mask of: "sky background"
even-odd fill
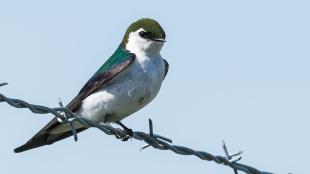
[[[156,19],[166,31],[167,41],[162,51],[162,56],[170,63],[170,70],[156,99],[146,107],[124,120],[125,125],[137,131],[148,131],[148,117],[154,121],[154,132],[172,138],[175,144],[209,152],[216,155],[225,155],[220,144],[224,139],[231,152],[244,150],[241,162],[268,172],[303,174],[309,172],[310,90],[310,48],[309,1],[287,1],[283,0],[239,1],[222,0],[216,1],[195,1],[181,2],[158,0],[150,2],[144,1],[102,1],[54,0],[49,1],[37,0],[20,1],[12,0],[8,1],[0,0],[0,81],[6,81],[10,85],[0,88],[0,92],[10,97],[22,99],[32,103],[53,107],[58,106],[56,98],[61,97],[64,103],[68,103],[97,69],[105,62],[118,46],[126,29],[131,23],[140,18],[149,17]],[[2,102],[0,108],[1,123],[0,132],[0,173],[42,173],[46,174],[65,173],[166,173],[210,173],[233,174],[230,168],[190,156],[180,156],[167,151],[161,151],[150,148],[139,152],[144,143],[135,140],[122,142],[95,129],[88,130],[79,135],[79,140],[76,144],[72,138],[44,147],[18,154],[13,153],[14,148],[26,142],[54,116],[50,115],[35,115],[27,110],[13,108]]]

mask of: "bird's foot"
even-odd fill
[[[126,141],[133,136],[133,132],[132,129],[129,128],[124,125],[119,121],[117,121],[116,124],[120,125],[124,130],[119,131],[122,132],[120,133],[126,136],[121,136],[119,139],[123,140],[121,141]]]
[[[125,130],[130,137],[134,136],[133,135],[133,130],[131,129],[125,129]]]
[[[121,139],[122,141],[126,141],[132,137],[133,133],[134,132],[130,129],[126,130],[118,129],[119,130],[116,134],[115,136],[117,139]]]

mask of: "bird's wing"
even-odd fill
[[[74,112],[79,108],[83,100],[87,97],[101,88],[107,84],[115,77],[121,72],[133,63],[135,59],[135,55],[127,51],[120,47],[114,52],[114,53],[98,70],[87,82],[83,87],[78,94],[66,107],[68,109]],[[67,131],[56,135],[50,136],[49,131],[63,124],[57,121],[57,118],[54,118],[25,144],[13,150],[18,153],[27,150],[45,145],[54,143],[55,142],[68,137],[72,135],[72,131]],[[85,127],[77,128],[77,132],[80,132],[86,129]]]
[[[164,80],[169,70],[169,66],[168,62],[164,59],[163,58],[165,65],[165,69],[164,76],[163,80]]]
[[[109,82],[122,71],[125,69],[134,62],[136,56],[132,53],[130,53],[125,50],[121,48],[118,48],[114,54],[105,62],[83,87],[75,98],[68,104],[67,108],[68,108],[73,111],[74,111],[79,108],[79,107],[81,103],[86,97],[95,92],[99,89],[101,88]]]

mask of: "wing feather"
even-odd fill
[[[165,64],[165,68],[164,77],[163,81],[165,79],[166,75],[167,75],[169,70],[169,66],[168,62],[164,59],[163,60]]]

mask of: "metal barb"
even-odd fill
[[[149,119],[149,128],[150,136],[153,137],[153,124],[151,119]]]
[[[223,145],[222,146],[227,159],[230,160],[231,158],[231,156],[229,154],[224,140],[222,141]]]
[[[72,131],[73,137],[74,137],[74,141],[77,142],[78,138],[76,130],[72,121],[70,121],[68,122]]]
[[[229,155],[226,145],[224,143],[223,149],[225,145],[226,151],[225,149],[226,157],[218,156],[213,155],[207,152],[200,151],[196,151],[190,148],[181,146],[173,145],[169,143],[171,141],[170,139],[164,137],[153,133],[148,134],[143,132],[133,132],[133,138],[137,140],[143,141],[149,145],[160,150],[169,150],[181,155],[193,155],[203,160],[209,161],[213,161],[218,164],[222,164],[223,165],[228,166],[234,169],[234,171],[242,171],[248,174],[272,174],[268,172],[263,172],[253,167],[239,163],[235,161],[230,161],[229,158],[232,158],[232,155]],[[5,102],[12,106],[16,108],[28,108],[32,112],[38,114],[45,114],[50,113],[54,115],[60,119],[67,119],[58,112],[63,112],[70,118],[69,122],[73,119],[83,124],[87,124],[89,128],[90,127],[95,127],[99,129],[108,135],[116,135],[115,128],[109,126],[104,124],[97,123],[81,117],[82,116],[77,115],[68,109],[63,107],[57,108],[51,108],[43,106],[30,104],[26,102],[21,100],[8,98],[0,93],[0,102]],[[149,127],[153,132],[152,124],[149,120]],[[72,130],[75,135],[74,130]],[[166,139],[170,140],[170,141],[166,142],[168,140]],[[149,135],[153,134],[153,136]]]
[[[233,157],[238,156],[242,154],[242,151],[240,151],[234,154],[230,155],[228,151],[227,147],[224,140],[222,141],[223,145],[222,146],[227,159],[232,163],[234,163],[240,160],[241,160],[241,156],[236,159],[233,159]],[[238,174],[237,168],[236,170],[234,167],[233,171],[234,169],[234,174]]]
[[[222,141],[223,145],[222,145],[226,158],[231,162],[236,162],[240,160],[241,160],[241,156],[240,155],[244,152],[242,151],[238,151],[240,152],[230,154],[228,151],[227,147],[224,140]],[[233,157],[237,157],[238,158],[233,158]]]
[[[4,86],[9,84],[5,82],[1,82],[0,85],[0,86]]]
[[[62,101],[60,97],[58,99],[58,103],[60,107],[64,107]]]
[[[68,122],[69,125],[71,129],[73,136],[75,142],[77,142],[78,139],[77,132],[74,126],[73,121],[76,119],[70,119],[70,117],[64,112],[60,112],[60,114],[63,114],[66,119],[67,120],[60,120],[63,122]],[[58,98],[58,103],[61,108],[64,108],[64,106],[62,102],[61,98]]]
[[[151,146],[148,144],[147,144],[143,146],[138,150],[141,151]]]
[[[153,133],[153,124],[151,119],[149,117],[149,134],[152,138],[154,134]],[[141,151],[151,146],[152,145],[147,144],[143,146],[140,148],[140,152]]]

